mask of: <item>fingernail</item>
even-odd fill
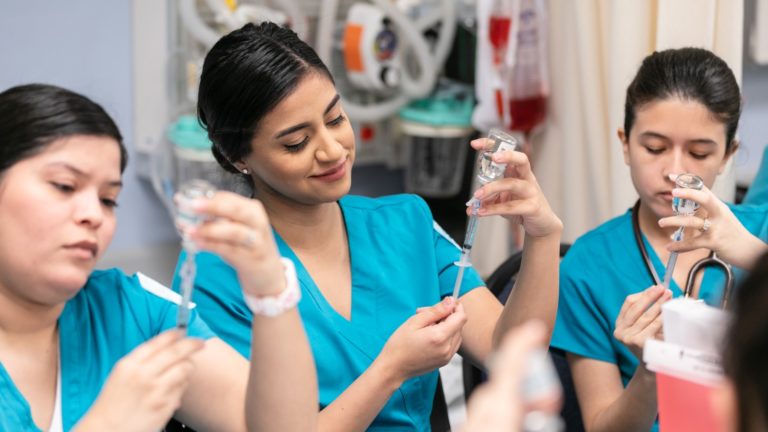
[[[479,189],[472,195],[476,198],[480,199],[482,198],[484,194],[484,190],[483,189]]]
[[[454,300],[452,296],[447,296],[449,297],[445,297],[442,302],[444,306],[450,306],[453,304]]]

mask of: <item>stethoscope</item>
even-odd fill
[[[726,281],[725,288],[721,305],[723,309],[727,308],[729,299],[733,284],[733,274],[731,265],[722,260],[712,251],[709,256],[700,260],[695,263],[689,272],[683,293],[686,298],[691,297],[695,277],[698,272],[708,267],[721,267],[725,273],[726,277]],[[640,202],[639,199],[632,209],[632,221],[634,236],[639,249],[644,260],[645,265],[655,285],[662,285],[662,280],[658,275],[649,256],[643,240],[642,234],[639,225],[639,210]]]

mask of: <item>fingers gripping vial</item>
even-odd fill
[[[515,137],[493,127],[490,131],[480,157],[477,180],[484,185],[497,180],[503,178],[507,163],[501,163],[493,161],[494,154],[507,151],[513,151],[519,148],[519,142]],[[471,209],[461,253],[460,260],[454,263],[459,268],[453,292],[453,297],[458,298],[465,267],[471,266],[470,255],[474,240],[478,219],[478,211],[481,206],[481,201],[473,197],[467,204]]]
[[[180,287],[182,296],[177,315],[177,328],[186,330],[189,320],[189,309],[196,271],[195,259],[198,249],[190,237],[190,231],[206,221],[206,217],[195,211],[194,205],[197,200],[211,198],[217,189],[207,181],[195,179],[183,184],[180,190],[175,197],[176,210],[175,223],[182,237],[182,246],[186,253],[186,258],[180,271],[181,282]]]
[[[680,215],[689,216],[694,214],[699,207],[699,204],[691,200],[677,197],[673,197],[672,208],[676,215]],[[704,184],[701,178],[693,174],[686,173],[678,176],[675,181],[676,187],[701,190]],[[667,264],[664,276],[663,285],[665,288],[669,288],[676,264],[677,252],[671,252]],[[682,240],[684,227],[682,226],[675,231],[671,239],[676,242]]]

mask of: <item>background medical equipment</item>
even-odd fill
[[[188,325],[190,304],[196,273],[196,265],[195,260],[197,252],[197,247],[189,237],[190,231],[205,221],[204,217],[199,215],[193,207],[196,201],[200,199],[211,198],[217,189],[212,184],[204,180],[196,179],[183,184],[175,196],[176,210],[175,222],[182,237],[182,246],[187,255],[180,271],[181,282],[180,286],[181,292],[181,302],[178,307],[177,322],[177,328],[185,330]]]
[[[691,200],[674,197],[672,203],[672,208],[675,215],[692,216],[699,207],[699,204]],[[677,187],[690,189],[701,190],[704,184],[701,178],[693,174],[686,173],[678,176],[675,181]],[[676,264],[678,253],[673,251],[670,254],[666,267],[663,283],[664,288],[668,289],[673,276],[674,268]],[[681,226],[676,230],[672,236],[673,241],[678,242],[683,239],[684,231],[685,226]]]
[[[517,150],[519,147],[519,143],[517,139],[503,131],[494,128],[490,130],[484,148],[479,157],[479,171],[477,177],[478,181],[483,185],[497,180],[503,177],[506,167],[506,163],[497,163],[492,160],[493,155],[500,152]],[[463,277],[464,268],[471,265],[470,256],[473,245],[478,219],[477,212],[481,205],[480,199],[472,198],[467,204],[471,210],[467,225],[464,241],[462,245],[460,260],[454,263],[459,268],[453,292],[453,297],[457,299]]]
[[[424,198],[441,198],[455,196],[460,190],[465,176],[469,139],[475,133],[471,125],[471,117],[474,106],[473,88],[442,79],[435,93],[430,97],[414,101],[399,111],[406,155],[405,168],[405,192],[421,194]]]

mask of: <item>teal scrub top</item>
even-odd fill
[[[59,331],[61,378],[61,402],[63,431],[71,430],[95,401],[114,364],[139,345],[165,330],[175,327],[177,306],[154,289],[150,292],[142,287],[137,276],[128,276],[116,269],[93,271],[86,284],[75,296],[67,302],[58,321]],[[16,387],[4,367],[0,362],[0,431],[40,431],[33,422],[29,404]],[[195,337],[210,338],[213,334],[193,309],[190,317],[189,334]],[[166,294],[176,295],[166,288]]]
[[[745,197],[744,198],[744,204],[768,204],[768,144],[764,149],[764,150],[760,166],[756,175],[748,189]]]
[[[398,195],[375,199],[348,195],[339,201],[347,230],[351,262],[352,288],[351,321],[336,312],[326,300],[296,255],[276,232],[275,237],[281,254],[295,263],[302,294],[299,309],[315,359],[319,385],[320,409],[330,404],[366,370],[377,356],[392,333],[422,306],[431,306],[452,293],[458,268],[453,264],[460,256],[460,249],[434,221],[426,203],[415,195]],[[218,335],[246,357],[250,356],[251,314],[243,299],[235,271],[217,256],[205,253],[198,255],[194,300],[201,315]],[[407,381],[395,392],[371,425],[369,430],[430,430],[429,420],[438,374],[434,371]],[[470,268],[464,272],[461,295],[485,284],[476,272]],[[173,287],[179,289],[178,268]]]
[[[631,210],[624,214],[605,223],[576,240],[562,261],[560,268],[560,287],[558,312],[551,345],[577,355],[616,364],[620,370],[622,381],[625,387],[633,375],[639,360],[620,342],[614,338],[615,321],[627,296],[644,290],[654,284],[634,237],[631,219]],[[729,206],[741,223],[752,233],[764,241],[768,240],[768,206],[742,206]],[[717,268],[705,269],[700,291],[700,298],[710,305],[720,306],[725,278],[723,272]],[[656,271],[660,278],[664,277],[665,264],[658,257],[648,241],[643,237],[646,248]],[[670,287],[674,297],[682,296],[682,288],[673,280]],[[736,281],[743,277],[743,271],[734,268]]]

